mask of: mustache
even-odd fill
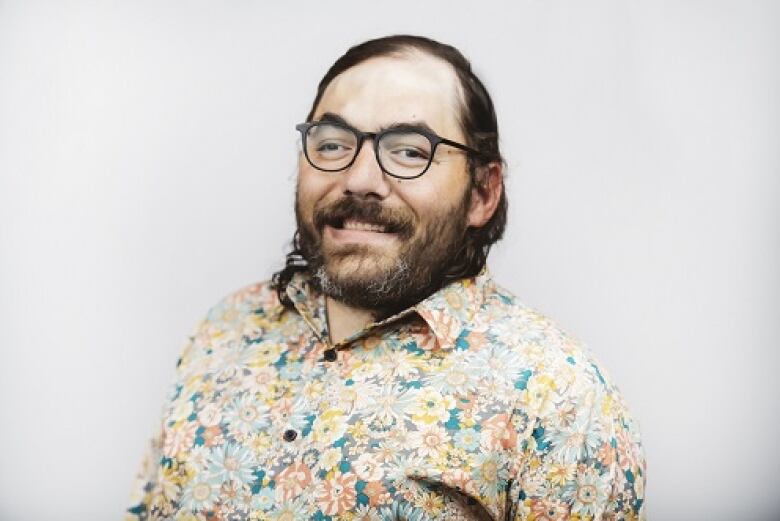
[[[414,231],[414,219],[409,212],[399,209],[387,207],[376,201],[358,199],[354,197],[345,197],[314,210],[313,221],[316,229],[321,232],[326,224],[336,228],[341,228],[346,220],[355,220],[375,225],[383,226],[388,233],[394,233],[404,238],[410,238]]]

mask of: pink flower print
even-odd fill
[[[493,416],[482,423],[481,438],[481,445],[483,449],[490,451],[513,448],[516,443],[517,433],[511,426],[508,413],[501,413]]]
[[[310,469],[304,463],[294,463],[283,470],[276,479],[276,489],[277,499],[281,499],[281,501],[288,501],[293,499],[300,495],[312,481],[312,477]]]
[[[336,472],[333,476],[321,483],[318,488],[317,503],[322,512],[327,515],[338,515],[346,512],[354,508],[356,501],[356,494],[355,485],[357,480],[355,474],[351,473],[344,474]]]
[[[163,452],[166,457],[174,457],[181,452],[192,448],[196,436],[196,432],[199,424],[188,422],[183,424],[172,427],[165,427]]]
[[[356,474],[360,479],[367,482],[381,480],[384,474],[385,473],[375,454],[365,453],[359,456],[353,466]]]

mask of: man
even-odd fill
[[[392,36],[354,46],[334,64],[322,80],[307,121],[297,127],[301,137],[296,203],[297,233],[285,268],[269,283],[255,284],[233,294],[211,309],[183,351],[159,436],[141,475],[129,519],[518,519],[637,519],[643,517],[644,460],[637,432],[614,385],[586,350],[545,317],[520,303],[492,281],[484,266],[490,246],[501,237],[507,215],[496,119],[490,97],[458,50],[422,37]]]

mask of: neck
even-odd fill
[[[336,344],[340,342],[364,328],[369,324],[374,321],[374,314],[369,310],[352,307],[326,296],[326,302],[328,325],[331,343]]]

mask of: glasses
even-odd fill
[[[444,144],[472,154],[481,155],[478,151],[467,146],[441,137],[426,129],[411,125],[401,125],[377,132],[362,132],[344,123],[327,121],[315,121],[296,125],[296,129],[301,132],[303,149],[307,161],[315,168],[322,171],[333,172],[345,170],[353,164],[366,139],[373,139],[375,157],[382,171],[391,176],[403,179],[413,179],[421,176],[427,171],[431,164],[438,145]]]

